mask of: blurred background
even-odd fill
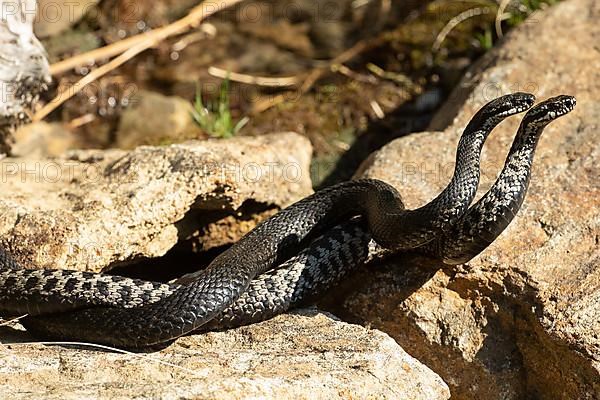
[[[294,131],[307,136],[314,146],[312,176],[315,187],[322,187],[350,177],[360,162],[370,153],[396,137],[425,129],[432,115],[459,81],[465,69],[499,41],[504,34],[531,14],[555,1],[519,0],[438,0],[434,1],[358,0],[286,0],[277,1],[204,2],[221,10],[200,23],[198,16],[176,34],[163,38],[148,50],[134,56],[78,91],[73,97],[52,108],[45,121],[61,123],[49,127],[62,141],[54,147],[59,154],[66,148],[132,148],[141,144],[157,145],[211,137],[227,138],[236,135],[257,135],[280,131]],[[114,54],[103,56],[102,49],[143,33],[177,24],[190,15],[201,2],[193,0],[161,0],[149,2],[130,0],[39,0],[34,30],[47,50],[54,78],[50,90],[43,95],[41,105],[77,86],[77,82],[111,59]],[[63,65],[78,55],[99,49],[96,56]]]

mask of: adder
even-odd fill
[[[469,209],[479,183],[481,150],[486,139],[494,127],[507,117],[530,109],[534,102],[532,94],[515,93],[493,100],[476,113],[465,129],[458,145],[455,170],[450,183],[434,200],[416,210],[405,210],[398,191],[382,181],[367,179],[345,182],[322,190],[292,205],[265,221],[211,263],[208,268],[171,284],[152,282],[109,275],[73,271],[24,269],[7,254],[0,251],[0,316],[29,315],[21,321],[29,331],[46,337],[87,341],[129,348],[137,348],[164,343],[195,330],[236,326],[261,320],[294,307],[306,297],[325,290],[383,248],[390,252],[416,250],[435,255],[448,263],[461,263],[475,256],[497,237],[514,217],[524,199],[530,176],[531,166],[538,139],[547,124],[572,110],[576,100],[568,95],[552,98],[532,108],[523,119],[499,178],[482,199]]]

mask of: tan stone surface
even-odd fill
[[[312,148],[307,139],[293,132],[252,138],[193,142],[162,147],[140,147],[129,152],[120,150],[92,151],[74,151],[63,157],[53,159],[5,158],[0,161],[3,189],[0,193],[0,244],[27,266],[98,271],[114,263],[145,257],[160,257],[181,240],[195,237],[202,249],[232,243],[255,225],[258,219],[252,216],[289,204],[309,194],[312,190],[308,171]],[[201,228],[213,233],[204,237],[195,233]],[[250,216],[243,214],[247,205],[251,205]]]
[[[185,337],[158,353],[133,355],[41,345],[8,345],[0,350],[0,397],[14,399],[177,399],[182,398],[205,399],[387,399],[441,400],[449,398],[448,388],[438,376],[406,353],[388,336],[381,332],[337,321],[324,314],[304,309],[300,314],[284,315],[263,323],[230,331]],[[16,340],[28,340],[25,335],[12,333]]]

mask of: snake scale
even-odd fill
[[[292,205],[265,221],[213,261],[206,269],[170,284],[151,282],[109,275],[73,271],[24,269],[0,250],[0,316],[30,315],[22,321],[28,330],[45,337],[80,340],[129,348],[137,348],[164,343],[195,330],[236,326],[261,320],[289,309],[309,296],[326,290],[382,248],[390,252],[414,249],[435,255],[450,264],[463,262],[475,256],[497,237],[516,214],[525,196],[537,140],[547,124],[572,110],[575,104],[574,97],[562,96],[550,99],[532,108],[534,96],[515,92],[492,101],[480,109],[467,125],[458,143],[455,171],[449,184],[434,200],[416,210],[406,210],[397,191],[382,181],[367,179],[344,182],[322,190]],[[482,199],[469,209],[479,183],[481,150],[486,139],[494,127],[507,117],[530,109],[522,122],[499,178]]]

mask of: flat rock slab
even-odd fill
[[[525,203],[517,217],[492,246],[466,265],[456,268],[438,266],[432,270],[421,268],[423,261],[407,261],[411,266],[390,263],[387,271],[365,277],[360,289],[346,301],[346,311],[389,333],[410,352],[435,370],[449,383],[454,397],[468,399],[520,399],[527,395],[543,399],[600,399],[600,50],[600,3],[593,0],[568,0],[535,15],[508,35],[500,46],[489,53],[470,71],[433,122],[433,128],[444,132],[426,132],[398,139],[374,155],[362,168],[362,176],[383,179],[399,189],[410,209],[430,201],[447,183],[452,173],[457,142],[462,130],[478,108],[499,95],[516,91],[532,91],[540,100],[560,94],[572,94],[578,99],[574,112],[549,125],[541,139],[534,164],[531,184]],[[493,133],[484,149],[482,189],[487,191],[501,168],[519,123],[520,117],[512,117]]]
[[[393,339],[381,332],[338,321],[327,315],[310,310],[304,310],[296,314],[284,315],[262,323],[230,331],[184,337],[166,349],[156,353],[134,355],[51,346],[15,344],[0,348],[0,397],[14,399],[86,399],[109,398],[114,399],[183,398],[206,399],[285,399],[412,399],[433,400],[450,398],[448,388],[441,378],[402,350]],[[27,340],[27,335],[15,335],[21,340]]]
[[[98,271],[118,262],[162,256],[178,242],[201,230],[195,237],[202,249],[233,243],[256,225],[263,212],[284,207],[312,192],[309,168],[312,147],[307,139],[293,132],[263,136],[193,142],[162,147],[139,147],[134,150],[74,151],[63,157],[51,159],[5,158],[0,161],[2,188],[0,195],[0,244],[27,267],[56,268]],[[246,204],[253,206],[245,216],[243,211]]]

